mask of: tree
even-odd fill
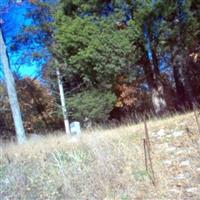
[[[77,5],[75,1],[71,1],[71,6],[69,7],[68,1],[63,1],[64,14],[60,8],[57,13],[56,18],[58,32],[56,36],[57,42],[62,44],[60,48],[65,50],[68,61],[71,65],[81,73],[86,73],[81,76],[86,79],[97,81],[101,75],[104,81],[100,81],[96,84],[100,84],[109,79],[111,84],[115,81],[115,77],[121,73],[127,72],[128,67],[134,71],[135,66],[138,64],[142,65],[146,74],[145,75],[149,77],[147,81],[152,94],[152,103],[157,114],[163,113],[166,109],[166,104],[164,96],[164,90],[160,75],[159,62],[156,43],[153,39],[154,31],[152,27],[154,25],[155,17],[151,16],[153,8],[146,0],[143,6],[138,1],[130,5],[130,10],[135,13],[133,18],[133,12],[131,22],[123,22],[124,15],[124,11],[123,7],[124,3],[116,1],[116,2],[111,1],[107,2],[99,1],[94,1],[93,6],[87,5],[86,1],[80,1]],[[109,2],[112,6],[114,15],[109,15],[109,9],[106,11]],[[86,28],[86,24],[81,28],[81,22],[89,24],[93,29]],[[68,57],[67,52],[72,52],[73,55]],[[74,30],[74,40],[70,31]],[[102,15],[104,16],[107,11],[107,17],[103,19]],[[89,12],[91,16],[96,16],[94,17],[86,17]],[[145,52],[144,57],[139,54]],[[79,17],[81,12],[83,17]],[[153,55],[150,58],[149,54]],[[138,60],[142,61],[139,64]],[[117,28],[114,28],[116,24]]]
[[[63,128],[62,121],[62,117],[58,111],[58,105],[56,99],[53,95],[49,87],[45,84],[36,79],[26,78],[18,78],[17,75],[15,79],[16,85],[16,89],[18,94],[18,98],[21,110],[23,114],[24,120],[24,126],[27,134],[32,133],[42,133],[44,134],[58,129]],[[6,94],[5,84],[0,84],[0,125],[0,137],[7,135],[7,139],[13,133],[15,129],[13,124],[11,110],[9,106],[8,97]]]
[[[199,25],[198,21],[199,17],[198,5],[193,1],[147,1],[89,1],[82,0],[78,1],[72,0],[62,0],[55,12],[55,42],[63,57],[57,61],[60,62],[64,59],[68,66],[62,65],[62,72],[65,91],[76,94],[80,92],[86,91],[90,88],[101,89],[106,88],[113,92],[113,85],[115,85],[117,75],[126,76],[130,79],[136,79],[139,83],[142,78],[147,81],[139,84],[140,89],[148,91],[148,98],[151,94],[151,104],[156,114],[161,115],[169,109],[173,110],[176,108],[174,99],[178,99],[176,105],[181,105],[191,104],[197,93],[197,75],[198,69],[197,65],[193,63],[193,71],[190,70],[191,60],[189,57],[194,48],[198,47],[199,39]],[[123,83],[128,86],[132,81]],[[184,92],[184,99],[179,95]],[[183,35],[181,30],[185,30]]]
[[[140,31],[140,37],[136,44],[140,50],[141,54],[140,55],[140,59],[139,63],[143,68],[147,83],[151,93],[152,104],[154,108],[155,113],[159,115],[164,113],[167,109],[167,105],[164,94],[164,88],[161,75],[160,68],[159,46],[158,45],[159,43],[158,36],[160,32],[159,22],[157,14],[154,9],[155,9],[155,3],[152,1],[137,1],[133,2],[128,2],[132,8],[132,21],[139,27]]]
[[[65,12],[65,8],[59,7],[55,15],[55,38],[56,47],[60,52],[59,57],[55,52],[55,46],[50,49],[54,58],[56,58],[60,64],[65,91],[68,96],[75,96],[84,91],[92,91],[94,88],[100,92],[106,90],[114,94],[113,87],[116,81],[117,76],[124,73],[129,75],[129,78],[134,79],[134,74],[137,68],[132,65],[137,59],[137,53],[133,54],[135,50],[134,44],[132,42],[133,40],[137,40],[137,30],[131,26],[131,28],[125,29],[117,26],[114,22],[119,16],[110,16],[105,19],[100,16],[96,17],[92,16],[88,16],[80,17],[75,11],[72,16],[69,11]],[[95,105],[95,98],[93,101]],[[62,63],[68,63],[66,65]],[[76,116],[76,113],[72,114]]]
[[[45,84],[36,79],[26,78],[22,78],[24,79],[17,79],[16,81],[17,91],[19,95],[19,100],[21,108],[22,111],[25,119],[24,122],[26,130],[28,133],[39,132],[43,132],[55,130],[60,127],[61,127],[62,122],[61,124],[62,119],[60,115],[58,114],[57,109],[58,105],[57,104],[56,99],[53,95],[49,87]]]
[[[27,17],[31,19],[32,21],[31,25],[25,26],[22,33],[15,38],[14,39],[14,43],[13,48],[17,51],[21,49],[25,46],[30,46],[31,52],[30,51],[27,58],[35,60],[39,63],[43,63],[48,61],[51,56],[51,54],[55,55],[53,62],[54,67],[52,68],[57,77],[57,80],[61,105],[64,121],[64,125],[66,134],[70,137],[70,130],[69,123],[66,106],[62,80],[62,76],[60,73],[60,66],[57,60],[60,56],[57,49],[52,45],[54,44],[53,37],[53,22],[52,24],[53,19],[52,15],[54,8],[56,2],[51,0],[47,1],[40,1],[34,0],[36,1],[31,1],[32,8]],[[51,49],[51,52],[47,51]],[[41,72],[42,75],[42,69]]]
[[[16,91],[14,78],[12,73],[11,70],[10,66],[8,53],[6,48],[5,41],[3,35],[2,27],[0,27],[0,55],[3,67],[3,70],[5,78],[7,90],[9,98],[10,105],[15,126],[16,134],[19,145],[20,144],[24,143],[26,139],[25,132],[22,119],[21,113],[17,96],[17,92]],[[22,1],[18,1],[18,3],[20,2]]]
[[[68,98],[69,112],[69,116],[73,119],[78,120],[83,123],[84,123],[85,119],[89,119],[91,122],[95,123],[99,123],[106,122],[108,119],[109,115],[113,108],[116,102],[116,97],[112,92],[108,90],[100,91],[94,88],[87,91],[80,92]]]
[[[159,37],[160,42],[159,45],[162,54],[167,54],[170,59],[170,63],[172,66],[177,96],[176,94],[178,108],[184,107],[188,107],[192,108],[194,103],[197,103],[196,95],[194,93],[194,88],[191,84],[192,77],[194,77],[193,70],[190,63],[191,59],[189,55],[196,50],[199,44],[199,39],[200,35],[199,32],[200,26],[198,21],[199,19],[199,3],[195,1],[171,1],[173,2],[168,1],[166,6],[164,2],[159,4],[156,8],[157,12],[162,13],[162,17],[161,24],[163,30]],[[198,66],[194,71],[198,70]]]
[[[119,108],[129,114],[137,112],[148,112],[153,110],[158,116],[168,110],[173,110],[179,106],[176,105],[185,106],[194,102],[194,99],[199,99],[199,88],[198,84],[199,78],[198,52],[199,42],[199,7],[194,0],[186,1],[137,1],[105,1],[93,0],[89,2],[85,0],[63,0],[59,2],[57,7],[52,7],[42,1],[42,2],[34,4],[34,11],[30,14],[35,20],[34,26],[26,27],[25,31],[30,39],[35,34],[34,39],[47,47],[50,52],[50,60],[44,68],[45,74],[52,74],[49,77],[51,84],[58,78],[61,90],[63,87],[62,102],[67,103],[67,108],[62,104],[66,115],[66,110],[70,111],[68,114],[71,119],[80,119],[80,114],[85,109],[85,113],[90,114],[86,111],[91,109],[91,104],[95,110],[95,104],[96,98],[90,98],[95,90],[98,97],[103,90],[117,97],[116,103],[112,103],[108,108],[109,111]],[[36,59],[44,58],[42,54],[38,51],[35,55]],[[91,102],[83,101],[76,101],[76,99],[86,98],[88,96]],[[70,103],[68,106],[68,101],[64,101],[64,97],[71,99],[77,104]],[[124,77],[123,81],[118,84],[118,77]],[[104,109],[102,101],[100,101],[99,109]],[[94,112],[98,119],[98,112]],[[56,78],[56,68],[58,76]],[[105,118],[108,118],[108,112]],[[95,120],[95,116],[91,117]]]

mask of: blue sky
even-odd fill
[[[3,26],[2,26],[7,46],[9,51],[8,50],[12,70],[16,72],[22,76],[22,77],[27,76],[35,77],[36,76],[40,73],[42,65],[42,62],[33,61],[31,58],[27,59],[27,55],[24,63],[23,60],[25,57],[28,48],[27,46],[27,50],[25,47],[21,50],[16,53],[9,50],[10,45],[11,47],[13,37],[14,37],[21,33],[23,26],[32,24],[32,19],[26,17],[27,14],[31,8],[31,4],[27,1],[23,1],[23,3],[21,4],[12,3],[11,5],[7,6],[7,8],[2,11],[2,6],[1,4],[0,14],[0,18],[2,18],[4,22]],[[0,77],[2,77],[2,67],[0,62]],[[38,46],[35,48],[43,48]]]

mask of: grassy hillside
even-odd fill
[[[194,116],[194,112],[183,115],[179,115],[164,119],[155,119],[147,122],[151,144],[151,154],[154,172],[155,172],[155,187],[152,183],[151,177],[152,173],[147,171],[145,167],[145,163],[143,143],[144,133],[144,124],[132,125],[132,124],[108,130],[103,130],[99,129],[84,133],[80,139],[66,139],[65,135],[47,136],[30,140],[25,144],[20,146],[15,144],[11,144],[1,147],[0,189],[0,199],[3,200],[92,200],[117,200],[150,199],[157,200],[166,199],[195,200],[200,199],[200,136]]]

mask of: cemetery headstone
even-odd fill
[[[70,124],[71,136],[80,136],[81,132],[81,128],[80,123],[81,122],[75,121],[71,123]]]

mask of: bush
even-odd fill
[[[63,127],[63,122],[62,117],[58,116],[57,106],[55,97],[51,93],[51,91],[37,80],[33,80],[29,78],[22,79],[16,79],[16,85],[20,107],[26,132],[26,133],[50,131],[59,129]],[[0,83],[0,136],[5,135],[10,135],[7,133],[15,133],[15,130],[7,93],[4,85]]]
[[[112,92],[108,91],[99,91],[95,89],[94,89],[86,91],[82,92],[81,92],[69,98],[68,97],[69,114],[72,119],[81,121],[83,123],[84,119],[88,118],[93,122],[102,122],[108,119],[109,115],[109,114],[113,108],[116,102],[116,98],[114,94]]]

